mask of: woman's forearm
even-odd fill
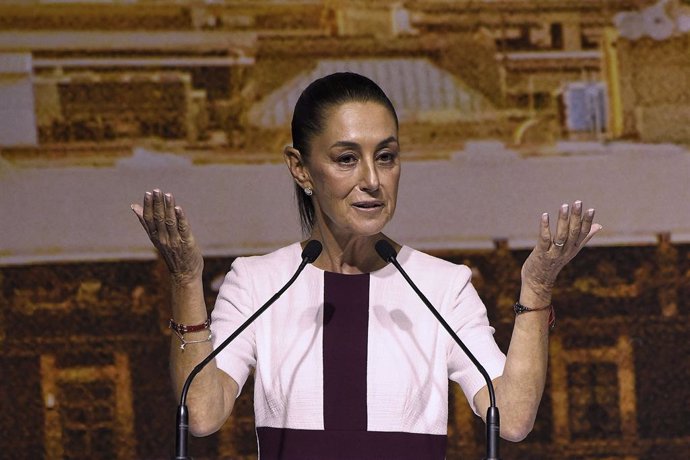
[[[194,379],[188,393],[187,400],[190,416],[190,430],[195,436],[206,435],[217,431],[230,414],[238,389],[237,384],[224,373],[218,369],[214,360],[207,365]],[[174,321],[181,324],[190,325],[201,324],[208,318],[203,293],[203,287],[201,277],[186,283],[173,282],[171,288],[172,311]],[[187,344],[182,350],[180,340],[174,332],[171,337],[170,357],[172,381],[178,400],[186,379],[194,367],[212,352],[212,341]],[[184,337],[186,342],[203,340],[209,337],[209,330],[186,333]]]
[[[497,404],[501,410],[501,435],[508,440],[518,441],[527,436],[533,427],[545,385],[548,356],[548,342],[550,309],[526,312],[516,316],[503,375],[497,382],[496,389]],[[523,284],[519,300],[522,305],[532,308],[541,308],[551,305],[551,289],[534,289]]]

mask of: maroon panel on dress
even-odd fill
[[[324,272],[323,376],[324,424],[324,430],[367,430],[367,357],[369,294],[369,274],[352,275]]]
[[[286,429],[266,427],[257,427],[260,460],[420,460],[444,460],[446,452],[447,436],[415,433],[336,430],[329,431]]]

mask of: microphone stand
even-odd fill
[[[176,434],[175,460],[192,460],[192,457],[188,456],[188,451],[189,413],[186,404],[187,395],[192,381],[197,374],[238,336],[242,332],[252,323],[272,304],[290,287],[303,270],[307,264],[315,261],[322,249],[321,243],[316,240],[311,240],[305,247],[302,253],[302,260],[297,270],[287,283],[259,309],[253,314],[191,371],[184,384],[182,390],[176,418],[177,425]]]
[[[500,460],[499,453],[500,415],[496,405],[494,388],[491,379],[487,372],[471,352],[460,339],[455,332],[414,283],[402,267],[397,260],[395,251],[389,243],[385,240],[381,240],[376,243],[375,248],[378,253],[384,260],[393,264],[398,270],[427,307],[479,371],[485,380],[489,391],[490,405],[487,411],[486,418],[486,456],[483,460]]]

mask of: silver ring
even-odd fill
[[[557,247],[562,248],[565,244],[565,242],[559,243],[555,241],[553,241],[553,244]]]

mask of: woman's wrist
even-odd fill
[[[174,290],[181,290],[194,289],[203,286],[202,275],[201,271],[197,274],[186,274],[170,273],[170,278],[171,288]]]
[[[195,324],[203,322],[207,319],[208,315],[204,298],[202,277],[200,276],[187,280],[171,279],[171,293],[172,318],[177,322],[187,324]]]
[[[551,304],[552,296],[552,287],[543,285],[534,285],[523,282],[520,293],[519,302],[521,304],[531,308],[539,308],[547,306]]]

